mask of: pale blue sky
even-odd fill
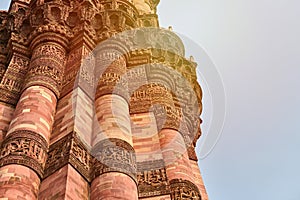
[[[300,87],[300,2],[296,0],[190,0],[182,1],[162,0],[159,9],[161,25],[165,27],[172,25],[173,29],[191,38],[204,48],[219,70],[224,83],[227,101],[226,106],[227,111],[224,129],[217,145],[208,157],[200,161],[200,165],[206,186],[211,200],[300,200],[300,122],[299,118],[300,110],[300,96],[298,92]],[[198,52],[193,52],[194,56]]]
[[[204,48],[220,73],[224,83],[226,98],[226,116],[224,128],[220,139],[211,153],[204,159],[199,162],[210,200],[300,200],[300,122],[299,118],[300,108],[300,96],[298,92],[300,87],[300,2],[296,0],[186,0],[161,0],[158,10],[160,17],[161,26],[166,27],[172,25],[174,30],[190,38]],[[210,131],[208,127],[209,120],[205,114],[204,119],[204,137]],[[0,9],[6,9],[9,0],[0,0]],[[192,50],[186,50],[195,56],[197,60],[197,53]],[[206,94],[204,101],[209,103],[210,97]],[[204,108],[207,113],[209,108]]]

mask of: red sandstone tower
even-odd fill
[[[12,0],[9,11],[0,11],[0,142],[1,146],[0,163],[0,199],[71,199],[75,200],[88,199],[159,200],[208,199],[198,166],[195,151],[195,145],[201,134],[200,127],[201,102],[202,94],[196,78],[196,63],[184,57],[184,46],[179,37],[171,31],[159,28],[156,10],[159,0]]]

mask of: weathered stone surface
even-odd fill
[[[40,176],[38,177],[43,177],[43,173],[48,149],[47,142],[43,137],[36,133],[31,131],[24,130],[22,131],[16,131],[8,135],[3,142],[1,147],[0,162],[0,167],[5,166],[11,164],[17,164],[26,166],[30,168],[36,172]]]
[[[200,200],[202,199],[200,194],[199,190],[196,185],[189,181],[180,179],[174,179],[170,181],[171,199],[174,200],[178,200],[191,199]]]
[[[13,0],[9,11],[0,11],[0,195],[0,199],[97,199],[150,200],[197,199],[208,200],[204,184],[198,167],[195,146],[201,133],[199,116],[202,110],[202,92],[196,77],[196,63],[184,57],[185,49],[182,41],[173,31],[159,28],[158,18],[156,11],[159,0],[107,0],[103,1],[81,0]]]

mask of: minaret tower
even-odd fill
[[[0,12],[0,199],[35,199],[111,200],[115,199],[128,200],[151,200],[208,199],[198,166],[195,145],[201,134],[199,117],[202,110],[202,90],[197,82],[196,71],[197,64],[192,60],[186,59],[184,46],[180,38],[172,31],[160,28],[156,11],[159,0],[12,0],[9,10]]]

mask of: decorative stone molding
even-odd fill
[[[44,178],[46,178],[67,164],[71,164],[87,181],[91,183],[93,179],[99,176],[104,173],[113,172],[119,172],[124,173],[128,175],[136,181],[136,159],[134,151],[130,144],[122,140],[116,139],[111,139],[105,140],[99,143],[92,149],[92,153],[87,149],[75,132],[72,132],[50,146],[48,156],[46,163],[45,172]]]
[[[128,88],[127,84],[126,77],[116,73],[103,73],[98,83],[98,85],[95,98],[97,99],[98,98],[105,95],[110,94],[115,94],[120,96],[127,100],[128,100]]]
[[[48,156],[45,167],[44,179],[46,178],[52,174],[56,171],[64,166],[69,162],[70,152],[73,135],[72,133],[70,134],[69,134],[58,141],[51,145],[50,145],[49,149]]]
[[[174,105],[172,93],[169,88],[162,84],[153,82],[142,86],[137,90],[133,91],[130,101],[130,114],[136,113],[149,112],[149,111],[153,112],[156,118],[156,123],[159,131],[164,128],[169,129],[180,130],[182,115],[181,109],[176,108]]]
[[[71,164],[89,183],[91,180],[90,173],[92,165],[92,158],[88,151],[75,132],[72,132],[50,146],[47,161],[46,160],[45,174],[44,178],[46,178],[67,164]]]
[[[146,2],[150,7],[151,9],[155,11],[156,14],[157,7],[160,2],[160,0],[145,0],[145,4]]]
[[[201,200],[201,196],[199,190],[196,185],[191,182],[187,180],[175,179],[171,180],[170,182],[171,200],[181,200],[190,199],[197,200]]]
[[[0,89],[0,94],[1,92],[0,101],[8,104],[14,106],[16,105],[18,100],[20,96],[20,94],[18,93],[13,92],[8,90],[9,89],[1,88]]]
[[[15,107],[22,91],[31,86],[41,85],[53,91],[61,105],[62,116],[58,116],[55,123],[62,123],[63,128],[55,136],[64,135],[69,128],[70,115],[63,116],[64,106],[71,106],[72,100],[67,96],[74,88],[79,87],[91,100],[107,94],[116,94],[126,99],[130,108],[130,114],[152,112],[149,119],[143,118],[142,124],[146,126],[149,120],[153,123],[152,113],[156,117],[158,128],[174,129],[182,134],[190,160],[197,160],[194,146],[201,133],[200,128],[201,121],[198,117],[202,109],[201,99],[203,94],[196,78],[196,64],[192,58],[188,59],[184,58],[185,51],[182,40],[170,29],[159,29],[158,18],[156,14],[156,7],[160,0],[14,0],[8,12],[0,11],[0,101]],[[113,138],[101,141],[91,150],[74,131],[70,133],[51,145],[48,152],[47,142],[40,134],[30,131],[17,131],[8,135],[0,145],[0,167],[11,164],[23,165],[35,171],[41,179],[46,179],[69,163],[90,185],[96,177],[103,175],[98,181],[109,173],[114,172],[120,173],[132,182],[131,177],[138,186],[139,198],[146,198],[163,195],[170,196],[174,199],[201,199],[198,188],[189,181],[179,180],[168,181],[164,160],[136,163],[135,149],[128,143],[122,140]],[[134,2],[141,3],[151,12],[140,12]],[[138,29],[138,27],[154,27],[151,29]],[[92,110],[87,110],[87,114],[91,114]],[[51,129],[46,122],[45,127]],[[153,106],[158,103],[162,106]],[[137,84],[144,82],[143,86]],[[100,48],[96,47],[101,42]],[[135,87],[134,91],[129,87]],[[89,193],[87,188],[86,197]]]
[[[179,131],[180,131],[181,125],[181,123],[182,113],[178,110],[172,106],[164,105],[162,106],[158,106],[156,109],[154,105],[154,107],[153,112],[156,118],[156,122],[158,127],[158,130],[165,129],[173,129]]]
[[[93,168],[92,157],[88,150],[87,149],[84,144],[77,135],[78,134],[74,134],[74,136],[72,142],[69,161],[71,165],[81,173],[83,177],[84,177],[89,181],[91,181],[91,172]]]
[[[110,138],[112,139],[107,139],[102,141],[95,145],[92,149],[92,154],[94,157],[94,169],[92,177],[94,178],[99,176],[105,173],[112,172],[120,172],[126,174],[132,178],[136,182],[137,182],[136,178],[136,174],[137,168],[135,151],[132,146],[128,143],[122,140],[114,138]]]
[[[14,53],[0,83],[0,90],[3,91],[1,94],[4,94],[0,96],[0,101],[14,105],[16,104],[18,99],[20,95],[21,90],[23,86],[23,80],[24,78],[29,65],[30,60],[26,57],[20,54]]]
[[[179,124],[185,123],[184,124],[188,131],[179,131],[183,134],[189,134],[190,139],[187,140],[193,142],[198,139],[199,135],[198,127],[200,121],[199,116],[202,111],[202,90],[197,82],[196,71],[196,64],[191,57],[189,60],[180,55],[185,52],[180,40],[174,36],[171,42],[167,42],[171,37],[173,33],[169,33],[165,30],[160,33],[162,42],[158,44],[157,40],[149,40],[152,38],[150,28],[149,33],[141,31],[136,33],[139,40],[144,41],[145,45],[140,45],[144,48],[146,48],[149,43],[152,47],[151,49],[140,49],[130,53],[128,64],[128,67],[131,71],[136,68],[145,68],[146,80],[147,83],[158,83],[167,88],[172,93],[174,102],[176,109],[173,109],[173,113],[178,112],[182,114],[175,121],[179,121],[181,122],[174,123],[174,118],[170,117],[170,120],[166,121],[165,125],[176,130],[179,129]],[[148,112],[151,105],[153,105],[153,101],[147,92],[147,87],[143,86],[131,93],[130,108],[130,114]],[[129,91],[132,91],[131,86],[135,87],[134,84],[130,84]],[[174,116],[171,112],[169,116]],[[162,117],[164,115],[160,112]],[[162,38],[166,38],[163,41]]]
[[[12,10],[10,12],[8,16],[8,23],[9,29],[10,31],[20,33],[22,29],[22,26],[27,23],[26,20],[28,16],[29,12],[28,8],[29,7],[25,6],[18,5],[13,7],[16,7]]]
[[[137,20],[138,12],[134,5],[132,5],[129,1],[119,0],[113,0],[109,1],[101,2],[97,7],[99,11],[94,16],[92,19],[93,28],[98,42],[102,41],[112,36],[117,33],[125,30],[129,30],[137,27]]]
[[[32,30],[32,31],[29,36],[27,42],[31,41],[36,37],[42,33],[50,33],[50,32],[59,34],[63,37],[70,39],[73,35],[71,28],[75,28],[73,27],[69,27],[67,21],[69,13],[70,7],[70,5],[66,5],[62,2],[57,1],[55,2],[52,1],[44,4],[37,3],[37,6],[32,7],[31,14],[29,19]]]
[[[78,37],[71,41],[75,46],[79,43],[85,43],[81,48],[70,47],[70,51],[67,56],[62,85],[61,96],[64,96],[79,86],[91,99],[95,99],[95,73],[94,75],[95,68],[95,58],[90,49],[88,44],[91,40],[85,36],[80,36],[82,37]]]
[[[134,77],[132,79],[132,72],[128,79],[134,83],[129,83],[129,89],[131,97],[129,105],[131,114],[149,112],[149,108],[155,104],[159,104],[162,106],[157,106],[151,110],[157,115],[158,129],[165,128],[170,128],[180,131],[185,139],[187,147],[199,138],[199,133],[198,128],[201,122],[199,116],[202,111],[202,92],[200,87],[196,80],[196,67],[194,63],[172,53],[172,55],[177,56],[176,61],[166,60],[161,62],[158,58],[160,56],[166,59],[170,57],[166,56],[161,52],[157,54],[158,57],[156,58],[154,54],[155,50],[151,50],[151,60],[147,63],[137,63],[142,66],[133,67],[133,59],[139,57],[130,55],[129,62],[129,70],[135,72],[134,76],[144,77],[142,81],[140,81]],[[155,84],[159,85],[165,90],[162,94],[152,95],[151,92],[155,90],[150,86]],[[171,97],[166,98],[167,93],[171,94]],[[145,70],[134,70],[136,68]]]
[[[7,17],[8,13],[5,11],[0,11],[0,80],[1,80],[4,74],[6,68],[5,63],[6,65],[7,55],[7,48],[6,48],[9,38],[9,33],[7,29]]]
[[[109,94],[114,94],[118,95],[122,97],[128,101],[128,86],[126,72],[126,59],[122,52],[123,51],[119,45],[114,43],[114,41],[109,42],[100,46],[101,48],[95,50],[96,57],[95,74],[95,79],[97,82],[96,94],[95,97],[96,99],[104,95]]]
[[[129,89],[131,93],[130,104],[130,111],[133,115],[133,113],[148,112],[151,106],[155,104],[159,104],[163,106],[166,105],[171,105],[172,103],[172,95],[168,89],[168,88],[163,85],[155,83],[150,83],[148,84],[139,86],[131,85],[131,89],[130,87]],[[133,89],[138,88],[135,90]]]
[[[94,41],[102,41],[110,37],[114,34],[126,30],[131,29],[137,26],[136,20],[138,15],[138,12],[134,5],[129,2],[130,1],[122,0],[94,1],[69,1],[65,0],[63,1],[50,1],[46,2],[42,1],[32,1],[32,14],[30,18],[30,23],[34,30],[31,34],[29,40],[35,37],[41,30],[60,33],[68,38],[72,38],[84,30]],[[91,24],[91,26],[86,26],[85,23]]]
[[[165,195],[170,193],[168,186],[168,182],[165,168],[161,168],[159,169],[155,169],[144,171],[138,172],[137,176],[138,184],[139,197],[141,198],[144,197],[148,197],[161,195]]]
[[[13,164],[17,164],[26,166],[30,168],[36,172],[41,179],[43,177],[43,173],[46,159],[47,149],[48,149],[47,142],[42,136],[37,133],[31,131],[23,130],[21,131],[16,131],[8,135],[5,139],[2,144],[0,159],[0,167],[6,165]]]
[[[24,89],[25,89],[31,86],[37,85],[41,85],[53,91],[57,97],[59,97],[62,84],[63,71],[65,64],[66,51],[63,47],[56,43],[52,42],[48,42],[36,47],[33,51],[33,54],[31,60],[30,66],[26,77]]]

